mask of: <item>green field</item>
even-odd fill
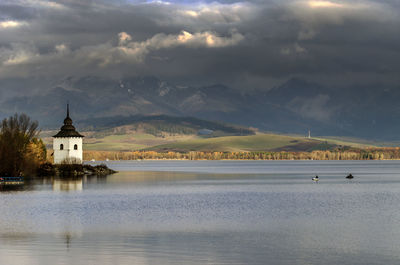
[[[323,141],[327,141],[334,144],[340,145],[344,145],[358,148],[377,147],[390,147],[399,146],[400,142],[389,142],[375,141],[362,139],[347,137],[343,137],[327,136],[325,137],[316,137],[312,139],[314,139]]]
[[[84,139],[84,146],[85,150],[112,151],[132,151],[145,149],[151,147],[169,143],[182,141],[194,138],[197,136],[191,135],[185,135],[169,136],[157,137],[153,135],[149,134],[141,133],[128,133],[130,134],[116,135],[110,135],[103,137],[88,137]]]
[[[126,151],[137,150],[145,148],[149,146],[149,145],[153,145],[159,143],[159,142],[155,136],[147,134],[126,134],[122,135],[111,135],[100,138],[89,138],[85,139],[84,144],[84,150],[94,150],[115,151]]]
[[[197,151],[226,151],[230,152],[243,151],[301,151],[324,150],[331,149],[340,145],[351,146],[355,147],[361,145],[358,143],[346,142],[342,141],[325,139],[320,138],[316,139],[308,139],[303,137],[272,134],[259,134],[251,136],[231,136],[214,138],[200,139],[196,139],[151,147],[146,150],[163,151],[176,151],[180,152]]]

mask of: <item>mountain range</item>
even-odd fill
[[[0,88],[3,93],[0,108],[0,116],[5,117],[16,112],[24,112],[38,120],[43,127],[58,128],[65,115],[65,106],[68,100],[71,106],[71,114],[74,121],[79,126],[79,121],[85,121],[85,125],[94,125],[104,117],[110,119],[114,117],[138,115],[163,115],[193,117],[215,121],[219,121],[257,128],[263,131],[286,133],[307,134],[309,129],[313,135],[345,136],[384,140],[399,140],[399,132],[400,107],[397,103],[400,99],[400,91],[398,87],[382,88],[376,85],[354,86],[337,88],[325,86],[299,78],[292,78],[281,84],[264,90],[237,90],[221,84],[206,86],[189,86],[169,83],[154,77],[143,77],[125,78],[117,80],[88,76],[80,78],[68,77],[50,85],[37,82],[21,96],[10,92],[20,88],[13,82],[0,81]],[[29,82],[24,82],[21,86],[29,86]]]

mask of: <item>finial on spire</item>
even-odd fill
[[[67,101],[67,118],[69,118],[69,101]]]

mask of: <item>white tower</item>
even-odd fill
[[[53,136],[54,164],[69,163],[82,163],[83,155],[82,140],[84,136],[78,133],[75,128],[72,124],[72,120],[69,116],[69,104],[67,104],[67,116],[64,120],[64,124],[56,135]]]

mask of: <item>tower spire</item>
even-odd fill
[[[69,118],[69,102],[67,102],[67,118]]]

